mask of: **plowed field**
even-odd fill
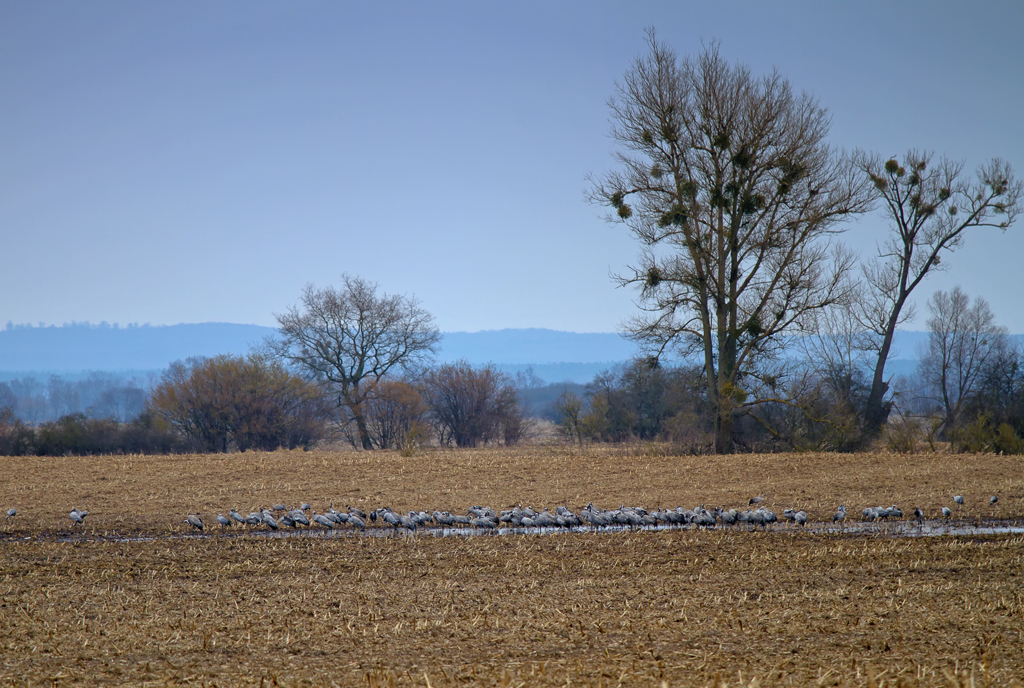
[[[6,458],[0,481],[0,507],[19,509],[0,537],[0,685],[153,685],[526,686],[971,685],[1012,685],[1024,677],[1024,538],[1019,536],[895,538],[888,535],[731,529],[454,537],[269,538],[245,534],[219,536],[213,517],[216,512],[306,501],[322,512],[328,505],[459,511],[471,505],[595,506],[745,506],[749,497],[763,493],[771,509],[804,508],[814,520],[827,519],[841,501],[855,518],[864,506],[899,504],[906,512],[918,505],[932,517],[958,493],[966,498],[954,519],[1016,522],[1024,512],[1024,461],[1021,457],[871,454],[677,457],[652,448],[597,448],[582,455],[555,446],[512,450],[431,451],[409,458],[390,453],[302,452],[184,457]],[[208,533],[196,538],[182,522],[187,512],[202,513]],[[75,533],[66,514],[73,507],[90,510],[84,530]]]

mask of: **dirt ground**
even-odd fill
[[[1017,521],[1024,512],[1024,458],[995,456],[816,454],[679,457],[657,447],[593,448],[582,454],[559,446],[430,452],[408,458],[391,453],[288,452],[172,457],[1,458],[0,507],[19,509],[0,535],[0,685],[567,686],[1024,685],[1024,536],[894,538],[884,534],[767,532],[733,529],[460,537],[296,537],[277,539],[248,534],[193,536],[182,522],[187,512],[200,512],[209,525],[217,512],[278,503],[370,507],[465,510],[471,504],[569,506],[740,506],[762,492],[771,508],[800,507],[825,520],[841,501],[855,516],[865,506],[896,504],[935,513],[958,493],[966,497],[955,518]],[[73,506],[90,510],[84,531],[74,534],[67,513]]]

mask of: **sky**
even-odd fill
[[[639,247],[623,226],[603,222],[603,210],[586,202],[587,178],[614,168],[607,100],[633,60],[644,54],[646,26],[680,54],[696,54],[707,41],[719,40],[723,56],[763,74],[777,68],[796,88],[813,94],[832,114],[831,144],[894,156],[916,147],[965,161],[968,170],[999,156],[1024,175],[1024,74],[1024,2],[1003,2],[723,2],[566,0],[559,2],[264,2],[0,1],[0,323],[242,323],[275,326],[275,316],[297,302],[304,284],[337,285],[343,272],[376,281],[383,292],[415,296],[444,332],[536,327],[581,332],[614,332],[636,309],[634,292],[616,287],[611,277],[636,259]],[[920,313],[930,293],[956,285],[989,301],[1000,324],[1024,333],[1024,220],[1008,230],[980,229],[915,294]],[[888,226],[878,213],[850,221],[844,240],[862,255],[870,255]],[[924,313],[908,328],[924,329]]]

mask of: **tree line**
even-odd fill
[[[386,449],[410,452],[425,444],[470,447],[485,444],[514,445],[523,439],[530,426],[523,395],[543,398],[555,393],[528,372],[511,378],[490,366],[474,367],[464,362],[432,366],[424,356],[434,339],[426,336],[415,360],[402,348],[385,376],[363,365],[359,397],[339,395],[335,379],[287,360],[283,339],[266,343],[247,356],[196,358],[171,364],[146,400],[142,412],[129,422],[72,413],[34,426],[18,420],[9,405],[0,412],[0,455],[41,454],[212,452],[309,448],[322,441],[341,439],[361,448]],[[1020,451],[1024,427],[1024,352],[995,321],[988,303],[957,288],[948,293],[937,291],[929,301],[929,341],[913,379],[894,381],[892,403],[896,414],[882,435],[895,451],[913,451],[918,445],[947,441],[955,451]],[[871,359],[855,341],[866,334],[852,326],[843,329],[840,322],[823,323],[817,332],[787,346],[803,353],[780,366],[775,399],[761,403],[758,414],[741,416],[733,429],[735,446],[744,450],[858,450],[874,439],[861,415],[870,389]],[[598,374],[589,384],[565,391],[542,415],[555,422],[571,443],[657,440],[671,442],[681,453],[715,452],[716,413],[701,365],[669,365],[654,357],[642,357]],[[355,377],[357,352],[380,360],[393,346],[374,351],[354,326],[348,339],[336,328],[319,325],[320,333],[308,332],[306,359],[318,349],[314,337],[329,338],[335,345],[334,361],[349,360],[346,369]],[[341,304],[358,295],[368,306],[387,301],[393,308],[420,311],[414,300],[376,295],[376,286],[353,277],[342,290],[329,290],[336,326],[346,322]],[[430,319],[421,318],[419,326],[429,334]],[[389,338],[378,332],[377,344],[386,344]]]
[[[103,419],[112,418],[120,422],[128,422],[144,411],[149,390],[156,382],[155,376],[140,377],[95,371],[77,378],[53,375],[42,381],[31,375],[0,382],[0,408],[10,408],[19,419],[30,424],[37,424],[58,419],[67,415],[80,413],[91,419]]]
[[[734,446],[741,451],[858,451],[880,440],[892,451],[907,453],[943,447],[955,452],[1024,453],[1024,348],[995,322],[990,308],[982,297],[971,299],[958,287],[948,292],[936,291],[929,300],[928,341],[913,375],[889,380],[891,413],[881,433],[871,433],[864,415],[872,377],[872,360],[847,339],[831,335],[808,335],[789,346],[800,352],[776,369],[782,373],[775,383],[776,398],[763,400],[756,414],[741,415],[733,429]],[[656,358],[641,358],[596,376],[583,391],[566,391],[556,400],[554,418],[566,440],[572,443],[659,440],[672,443],[680,453],[715,453],[716,412],[700,365],[664,365]],[[864,336],[862,331],[850,331],[854,338]]]

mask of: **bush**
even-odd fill
[[[376,387],[373,394],[363,404],[363,413],[366,419],[369,436],[374,447],[380,449],[397,449],[411,454],[415,447],[427,434],[425,417],[427,409],[420,392],[416,386],[407,382],[382,380]]]
[[[866,439],[861,429],[860,418],[846,391],[838,390],[836,381],[813,371],[795,375],[785,386],[781,399],[764,403],[758,411],[759,417],[773,430],[775,449],[792,449],[798,451],[855,451],[863,447]]]
[[[521,440],[526,431],[525,415],[519,403],[517,391],[512,381],[492,366],[475,369],[463,360],[457,363],[443,365],[428,372],[423,378],[423,394],[430,412],[429,417],[441,444],[472,447],[501,439],[506,445],[514,445]]]
[[[916,452],[918,443],[922,436],[921,428],[918,419],[908,416],[901,415],[891,418],[883,433],[886,442],[892,452],[903,454],[912,454]]]
[[[703,452],[703,437],[711,428],[712,419],[700,371],[693,368],[666,368],[654,359],[637,359],[622,367],[602,372],[587,386],[586,408],[581,417],[580,426],[584,436],[596,440],[612,441],[669,439],[675,441],[680,448],[690,447],[699,452]]]
[[[330,410],[318,387],[289,372],[280,365],[257,354],[245,358],[226,356],[173,363],[151,395],[148,408],[152,415],[163,420],[205,451],[226,452],[231,448],[243,451],[251,449],[272,450],[282,447],[293,448],[300,446],[307,449],[322,438]]]
[[[11,406],[0,407],[0,455],[9,456],[29,455],[35,453],[35,432],[16,417]]]
[[[993,450],[998,453],[1009,455],[1024,454],[1024,442],[1016,433],[1013,427],[1007,423],[1001,423],[998,428],[993,443]]]
[[[171,429],[145,413],[131,423],[120,424],[112,419],[90,419],[80,413],[69,414],[35,428],[25,425],[7,410],[0,410],[0,455],[17,456],[24,455],[55,456],[130,453],[165,454],[191,451],[195,448]]]

